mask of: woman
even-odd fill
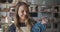
[[[34,31],[33,28],[34,30],[33,26],[35,26],[36,21],[35,21],[32,19],[31,18],[29,15],[29,8],[27,4],[23,2],[18,2],[16,6],[15,12],[16,11],[14,24],[12,24],[9,28],[9,32],[30,32]]]
[[[10,26],[9,31],[10,32],[20,32],[18,31],[23,32],[30,32],[30,30],[32,26],[36,21],[35,21],[31,19],[30,20],[29,13],[29,8],[27,4],[23,2],[18,2],[16,6],[15,12],[16,10],[15,19],[15,23]]]

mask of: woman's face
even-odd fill
[[[23,20],[27,18],[28,10],[28,8],[26,6],[22,5],[19,7],[18,14],[21,20],[22,18]]]

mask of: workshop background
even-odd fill
[[[39,21],[41,18],[46,17],[48,18],[48,21],[47,25],[46,32],[60,32],[60,0],[4,0],[0,0],[0,32],[4,32],[9,29],[8,28],[13,22],[14,24],[14,17],[15,11],[15,7],[18,2],[19,1],[25,2],[29,5],[29,9],[30,15],[33,19]]]

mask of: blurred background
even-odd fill
[[[18,2],[19,1],[25,2],[29,5],[29,9],[30,15],[34,20],[38,21],[42,19],[43,17],[47,17],[48,19],[47,27],[46,28],[46,32],[60,32],[60,0],[4,0],[0,0],[0,32],[7,32],[5,31],[9,29],[8,28],[13,22],[14,24],[14,17],[15,13],[14,15],[15,11],[15,7]]]

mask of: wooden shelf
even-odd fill
[[[8,5],[11,4],[12,6],[16,6],[16,3],[0,3],[0,4],[4,4]]]
[[[9,12],[9,8],[4,8],[4,9],[0,11],[1,12]]]
[[[51,12],[45,11],[38,11],[41,12],[52,13],[59,13],[57,12],[53,12],[49,11]]]
[[[48,11],[50,12],[46,11],[37,11],[39,12],[35,12],[36,13],[41,12],[52,13],[60,13],[60,12],[54,12]],[[33,13],[35,13],[33,12],[31,12]]]
[[[0,17],[0,18],[4,18],[5,19],[7,17],[2,17],[4,16]]]
[[[1,4],[17,4],[15,3],[0,3]]]
[[[46,5],[38,4],[31,4],[29,5],[33,5],[44,6],[60,6],[55,4],[50,5]]]

